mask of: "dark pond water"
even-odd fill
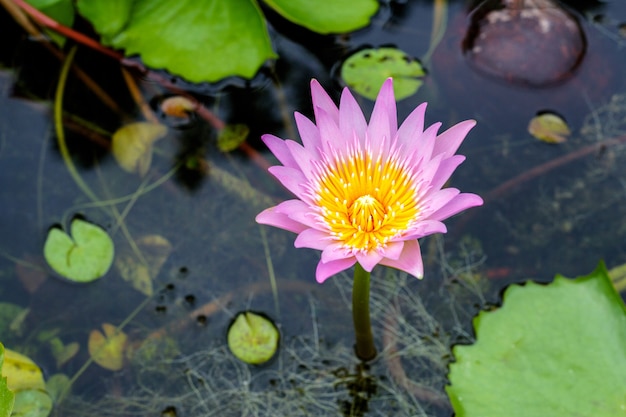
[[[72,162],[63,157],[53,121],[53,99],[61,63],[36,40],[25,35],[4,10],[0,11],[0,202],[0,300],[0,340],[9,348],[26,353],[42,367],[47,378],[60,373],[76,379],[70,394],[53,410],[56,415],[140,416],[245,416],[346,415],[451,416],[443,389],[451,344],[472,340],[471,318],[478,308],[498,301],[498,294],[507,284],[531,278],[548,282],[557,272],[571,277],[589,273],[602,258],[610,268],[626,262],[626,149],[623,143],[626,132],[626,2],[616,1],[567,3],[577,20],[586,42],[572,70],[549,82],[520,83],[506,66],[494,75],[463,55],[462,45],[468,31],[470,2],[445,2],[441,41],[432,50],[433,6],[430,1],[386,2],[370,27],[343,37],[313,35],[269,14],[274,45],[282,58],[249,83],[237,81],[218,86],[184,86],[222,120],[249,126],[249,147],[260,155],[255,164],[248,151],[220,152],[213,127],[198,117],[182,122],[162,118],[171,129],[157,144],[150,168],[144,178],[121,170],[106,147],[112,133],[123,124],[144,119],[114,62],[82,47],[75,61],[119,106],[114,111],[72,74],[64,96],[64,131]],[[449,234],[424,239],[425,280],[421,281],[379,267],[373,272],[372,305],[375,337],[382,353],[368,370],[360,369],[352,351],[352,332],[349,308],[351,276],[343,273],[318,286],[313,276],[319,253],[294,249],[292,234],[258,226],[253,219],[263,208],[289,197],[257,161],[276,162],[258,139],[263,132],[294,138],[293,110],[311,114],[308,82],[315,77],[337,99],[341,91],[336,65],[354,49],[391,44],[422,60],[429,73],[418,93],[398,103],[399,121],[422,101],[429,101],[427,124],[442,120],[444,128],[471,117],[479,122],[459,151],[468,158],[452,178],[452,186],[484,196],[485,205],[448,220]],[[42,258],[42,247],[50,226],[66,226],[77,215],[106,228],[116,244],[116,262],[105,278],[89,284],[73,284],[56,277]],[[236,312],[249,309],[262,312],[275,319],[281,330],[281,353],[268,365],[252,368],[233,359],[226,346],[225,332]],[[104,323],[121,325],[130,339],[123,369],[113,372],[89,362],[88,336]],[[533,138],[526,130],[531,117],[548,109],[565,117],[573,134],[562,144],[548,144]],[[534,47],[515,51],[525,74],[539,75],[553,56],[543,55]],[[154,109],[169,92],[155,82],[137,77],[142,96]],[[79,351],[64,363],[54,356],[53,342],[78,343]],[[139,291],[131,282],[149,274],[151,290]],[[374,103],[359,100],[368,115]],[[152,269],[142,271],[138,253]],[[96,196],[92,199],[76,178]]]

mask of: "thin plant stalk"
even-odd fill
[[[353,283],[352,304],[352,309],[353,319],[356,341],[355,348],[355,352],[358,358],[364,361],[368,361],[374,359],[377,353],[374,343],[370,318],[369,302],[370,284],[370,273],[364,270],[362,266],[357,262],[355,266]]]

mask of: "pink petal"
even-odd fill
[[[401,254],[403,250],[404,245],[404,241],[392,241],[394,242],[389,242],[381,253],[383,254],[385,258],[397,260]]]
[[[355,253],[355,256],[360,265],[368,272],[371,272],[372,270],[384,257],[383,255],[375,251],[361,252],[360,251]]]
[[[392,79],[388,78],[382,86],[377,97],[367,130],[367,133],[372,145],[373,149],[377,149],[382,145],[381,140],[386,139],[388,145],[397,133],[397,114],[396,105],[393,88]]]
[[[315,124],[310,120],[308,118],[297,112],[295,114],[295,119],[296,123],[304,148],[311,152],[315,154],[316,159],[318,159],[319,155],[318,151],[321,147],[320,135],[319,130]]]
[[[423,161],[425,162],[431,160],[433,155],[433,151],[437,138],[437,132],[441,125],[442,124],[438,122],[430,126],[419,136],[415,137],[413,141],[408,149],[416,149],[416,152],[414,156],[416,162]]]
[[[437,170],[432,179],[431,184],[432,189],[435,190],[439,189],[444,186],[456,169],[465,159],[465,157],[461,155],[453,155],[452,157],[442,160]]]
[[[316,121],[319,125],[320,120],[318,114],[319,110],[323,110],[337,125],[339,121],[339,111],[337,107],[333,101],[316,79],[311,79],[311,90],[313,107]]]
[[[430,215],[428,219],[437,220],[443,220],[471,207],[480,206],[483,204],[482,198],[477,195],[469,193],[461,193],[456,196],[444,206]]]
[[[344,88],[342,92],[339,110],[339,127],[343,136],[349,138],[355,135],[362,140],[365,138],[365,134],[367,127],[367,123],[360,107],[350,92],[348,88]]]
[[[277,178],[281,184],[285,187],[295,195],[300,198],[304,191],[303,184],[305,184],[307,180],[303,173],[299,169],[280,166],[273,166],[269,168],[269,172]]]
[[[323,250],[321,257],[321,261],[324,263],[335,261],[340,259],[344,259],[349,257],[353,257],[351,251],[347,250],[342,243],[338,243],[334,242],[335,243],[328,244]]]
[[[396,260],[386,258],[381,261],[380,264],[398,269],[406,272],[420,279],[423,278],[423,264],[419,245],[416,239],[410,241],[406,241],[404,245],[404,249],[400,257]]]
[[[317,266],[316,273],[316,279],[318,283],[323,283],[326,279],[335,274],[339,272],[347,269],[351,267],[356,263],[356,259],[353,257],[349,258],[324,263],[320,261]]]
[[[330,155],[333,154],[333,150],[342,149],[346,147],[346,140],[349,138],[344,138],[339,128],[334,120],[322,109],[318,108],[317,125],[319,129],[323,152],[324,152]]]
[[[311,164],[312,158],[311,152],[307,150],[301,145],[293,141],[289,140],[286,141],[286,145],[297,165],[305,176],[308,178],[310,178],[312,168]]]
[[[421,221],[407,231],[403,235],[400,239],[404,241],[413,240],[437,233],[446,233],[447,231],[446,225],[437,220],[426,219]]]
[[[323,250],[329,246],[332,242],[332,238],[326,233],[322,231],[314,229],[306,229],[299,234],[296,238],[294,244],[295,248],[309,248],[319,250]]]
[[[273,135],[269,134],[266,134],[261,137],[263,141],[270,150],[275,156],[284,166],[292,168],[297,168],[298,166],[287,146],[284,140]]]
[[[413,148],[415,139],[420,137],[422,135],[424,128],[424,120],[427,103],[423,103],[412,111],[399,128],[397,134],[397,139],[400,145],[404,145],[408,144]]]
[[[256,216],[256,223],[263,224],[272,226],[296,233],[301,233],[308,228],[304,225],[291,219],[282,213],[277,213],[274,206],[263,211]]]
[[[432,214],[438,210],[443,207],[455,198],[460,192],[457,188],[446,188],[430,193],[424,198],[425,204],[423,211],[425,215],[427,214],[429,219],[432,219]]]
[[[275,207],[275,211],[285,215],[291,219],[308,227],[319,228],[318,221],[315,214],[312,211],[308,204],[307,204],[301,200],[288,200],[281,203]]]
[[[445,158],[454,155],[470,130],[476,125],[476,121],[472,120],[466,120],[453,126],[438,136],[433,153],[433,155],[442,154]]]

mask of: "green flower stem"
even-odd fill
[[[370,273],[364,270],[358,262],[355,267],[353,284],[352,303],[352,311],[356,340],[355,351],[358,358],[364,361],[368,361],[374,359],[377,353],[374,345],[370,319],[369,303],[370,281]]]

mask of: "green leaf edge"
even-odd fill
[[[10,417],[14,407],[15,397],[15,393],[8,388],[7,381],[6,377],[2,376],[0,379],[0,417]],[[0,372],[4,362],[4,347],[2,343],[0,343]]]
[[[504,292],[502,299],[502,305],[504,306],[511,290],[516,291],[525,287],[543,287],[548,285],[552,286],[559,287],[569,284],[573,281],[584,283],[591,280],[595,281],[597,285],[601,287],[602,292],[606,295],[609,302],[619,305],[622,311],[626,314],[626,305],[613,285],[607,270],[605,263],[601,260],[593,271],[586,275],[579,276],[574,278],[568,278],[561,274],[556,274],[554,280],[550,283],[546,284],[533,281],[528,281],[521,284],[514,284],[509,286]],[[453,385],[446,385],[445,390],[448,396],[450,402],[454,410],[464,410],[458,399],[457,395],[452,395],[451,392]],[[476,336],[478,334],[482,319],[487,315],[494,311],[481,310],[472,322]],[[454,346],[452,350],[453,357],[456,357],[454,350],[458,347],[463,349],[474,345],[474,343],[469,345],[464,344]],[[454,362],[449,364],[448,369],[450,375],[450,367]],[[461,414],[454,414],[460,417],[464,416]]]

